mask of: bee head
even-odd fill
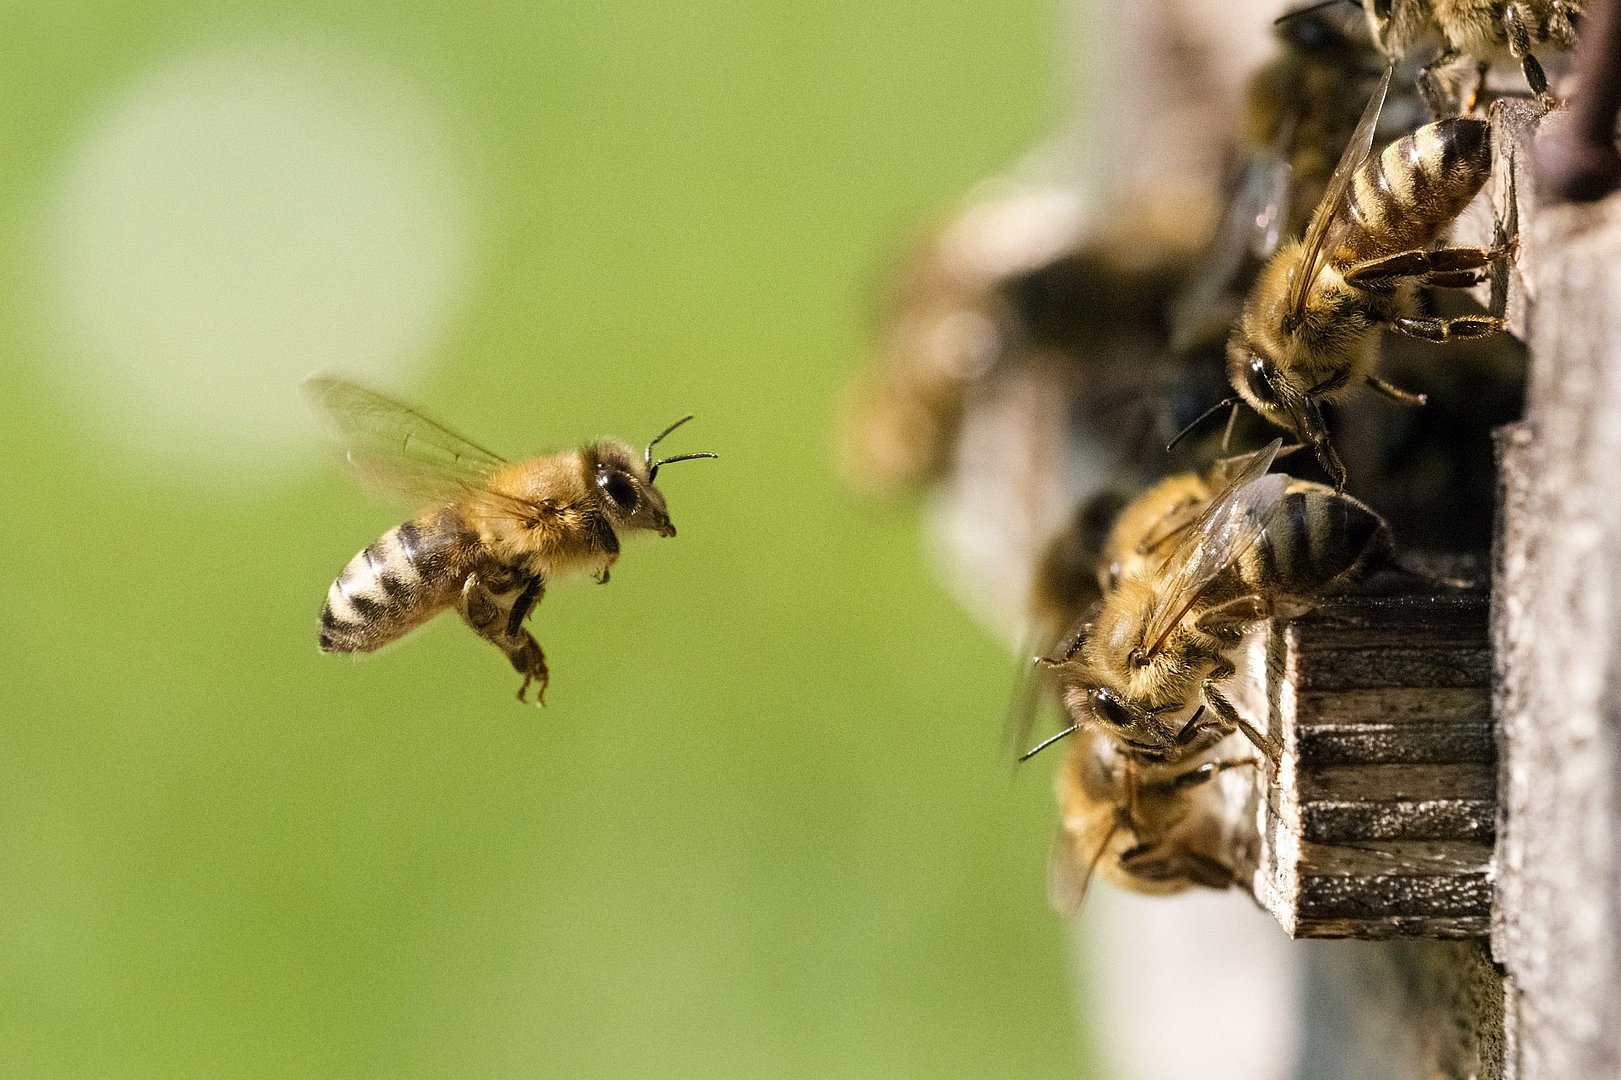
[[[667,537],[677,535],[663,496],[654,484],[660,466],[676,461],[718,456],[707,452],[680,455],[655,461],[652,455],[653,447],[668,434],[692,418],[687,416],[668,427],[651,441],[639,457],[630,446],[616,440],[604,440],[589,447],[586,458],[592,481],[602,497],[601,504],[616,525],[623,528],[643,528]]]
[[[1307,387],[1280,368],[1239,332],[1230,341],[1228,347],[1228,372],[1230,381],[1240,397],[1269,422],[1292,433],[1300,444],[1310,447],[1338,490],[1344,489],[1345,470],[1329,439],[1327,425],[1317,398],[1323,393],[1340,389],[1338,383]]]
[[[1142,758],[1156,759],[1170,752],[1176,746],[1176,733],[1167,728],[1157,715],[1159,710],[1144,710],[1129,702],[1110,687],[1099,685],[1075,685],[1066,692],[1065,703],[1070,715],[1085,719],[1089,725],[1108,734],[1129,752]]]

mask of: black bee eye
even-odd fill
[[[1122,729],[1132,727],[1132,718],[1125,708],[1107,689],[1093,688],[1088,693],[1089,702],[1094,716],[1102,723],[1112,728]]]
[[[1247,392],[1259,403],[1264,406],[1277,407],[1279,403],[1273,390],[1268,365],[1259,355],[1252,356],[1244,371]]]
[[[622,472],[615,470],[605,470],[598,473],[596,482],[599,488],[623,510],[632,511],[637,503],[637,492],[629,478]]]

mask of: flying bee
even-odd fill
[[[1044,662],[1057,671],[1072,726],[1046,743],[1083,728],[1101,729],[1116,739],[1124,753],[1145,762],[1182,762],[1238,729],[1270,757],[1277,749],[1235,708],[1220,686],[1238,672],[1231,657],[1248,629],[1264,619],[1300,615],[1377,563],[1393,559],[1388,527],[1373,509],[1326,486],[1267,472],[1282,441],[1222,467],[1229,478],[1188,525],[1175,527],[1176,542],[1162,559],[1149,559],[1113,584],[1062,656]]]
[[[538,683],[535,700],[540,705],[549,679],[544,653],[523,624],[551,581],[571,572],[591,572],[604,584],[619,554],[622,534],[643,529],[667,537],[676,535],[663,495],[654,485],[659,468],[672,462],[717,456],[706,451],[653,460],[653,447],[692,417],[684,417],[652,439],[641,454],[619,439],[600,439],[573,450],[511,463],[391,398],[338,378],[316,377],[305,383],[312,400],[332,423],[361,479],[371,487],[431,504],[415,517],[389,530],[351,559],[330,587],[321,614],[319,645],[323,652],[369,652],[395,640],[447,608],[454,608],[471,629],[503,652],[523,679],[517,695],[522,702],[531,683]]]
[[[1361,0],[1368,24],[1381,49],[1394,60],[1417,48],[1438,47],[1441,53],[1420,74],[1419,85],[1435,116],[1457,111],[1462,103],[1460,94],[1443,73],[1461,60],[1473,59],[1478,73],[1478,86],[1483,86],[1490,63],[1509,57],[1520,64],[1527,84],[1538,97],[1553,104],[1544,68],[1531,51],[1533,47],[1550,46],[1563,52],[1575,47],[1577,23],[1587,0]]]
[[[1048,897],[1056,912],[1070,918],[1079,911],[1093,875],[1099,874],[1119,887],[1147,894],[1165,895],[1196,886],[1223,890],[1233,884],[1238,859],[1254,827],[1246,818],[1248,784],[1239,770],[1260,764],[1237,735],[1175,764],[1144,762],[1122,752],[1113,739],[1101,730],[1079,732],[1054,782],[1061,815],[1048,860]]]
[[[1477,338],[1503,331],[1504,320],[1489,315],[1425,316],[1422,287],[1465,288],[1482,281],[1490,265],[1509,256],[1513,246],[1429,248],[1484,184],[1491,170],[1490,126],[1484,121],[1460,117],[1431,123],[1389,144],[1378,156],[1370,156],[1374,132],[1393,69],[1387,68],[1303,238],[1282,246],[1268,262],[1247,297],[1227,349],[1228,377],[1237,395],[1270,422],[1288,430],[1311,447],[1338,489],[1345,485],[1345,469],[1329,438],[1321,407],[1366,386],[1402,404],[1423,404],[1423,398],[1395,387],[1374,373],[1381,326],[1434,343]]]

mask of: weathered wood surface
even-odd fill
[[[1521,221],[1531,259],[1522,269],[1536,287],[1523,318],[1533,356],[1526,420],[1501,438],[1502,524],[1496,571],[1497,715],[1502,765],[1493,952],[1507,973],[1511,1076],[1524,1080],[1621,1076],[1621,704],[1621,450],[1621,195],[1596,204],[1548,206]]]
[[[1481,589],[1454,589],[1406,575],[1387,575],[1353,594],[1333,598],[1311,615],[1272,627],[1265,640],[1267,734],[1282,748],[1278,776],[1258,776],[1259,855],[1252,886],[1255,897],[1293,937],[1472,937],[1486,934],[1491,906],[1490,860],[1495,829],[1495,756],[1490,717],[1490,662],[1487,595]]]

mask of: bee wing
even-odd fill
[[[1282,474],[1266,475],[1282,443],[1276,440],[1244,461],[1234,464],[1233,479],[1208,505],[1164,565],[1164,575],[1145,623],[1144,643],[1152,652],[1194,606],[1205,587],[1262,537],[1268,513],[1284,495],[1289,478]]]
[[[1110,814],[1110,826],[1102,832],[1102,836],[1095,849],[1083,857],[1072,835],[1060,821],[1049,850],[1047,873],[1047,887],[1049,903],[1055,912],[1066,918],[1073,918],[1081,910],[1092,879],[1119,827]]]
[[[1396,65],[1392,62],[1386,68],[1361,118],[1326,187],[1325,193],[1314,214],[1304,239],[1304,257],[1291,288],[1290,309],[1296,318],[1304,314],[1307,295],[1320,270],[1331,236],[1337,236],[1344,220],[1342,214],[1355,172],[1370,155],[1379,118]]]
[[[505,463],[504,459],[397,400],[337,377],[315,376],[303,383],[309,398],[329,424],[364,487],[384,496],[400,496],[419,503],[447,500],[481,492],[483,479],[494,469]]]
[[[1289,198],[1293,170],[1284,146],[1280,145],[1254,155],[1238,177],[1236,189],[1215,236],[1188,286],[1177,300],[1171,315],[1173,349],[1186,351],[1217,330],[1224,334],[1242,300],[1243,284],[1254,263],[1269,258],[1278,246]]]
[[[1023,752],[1042,708],[1046,679],[1036,663],[1022,657],[1016,672],[1002,729],[1002,750],[1007,757],[1016,761]]]

